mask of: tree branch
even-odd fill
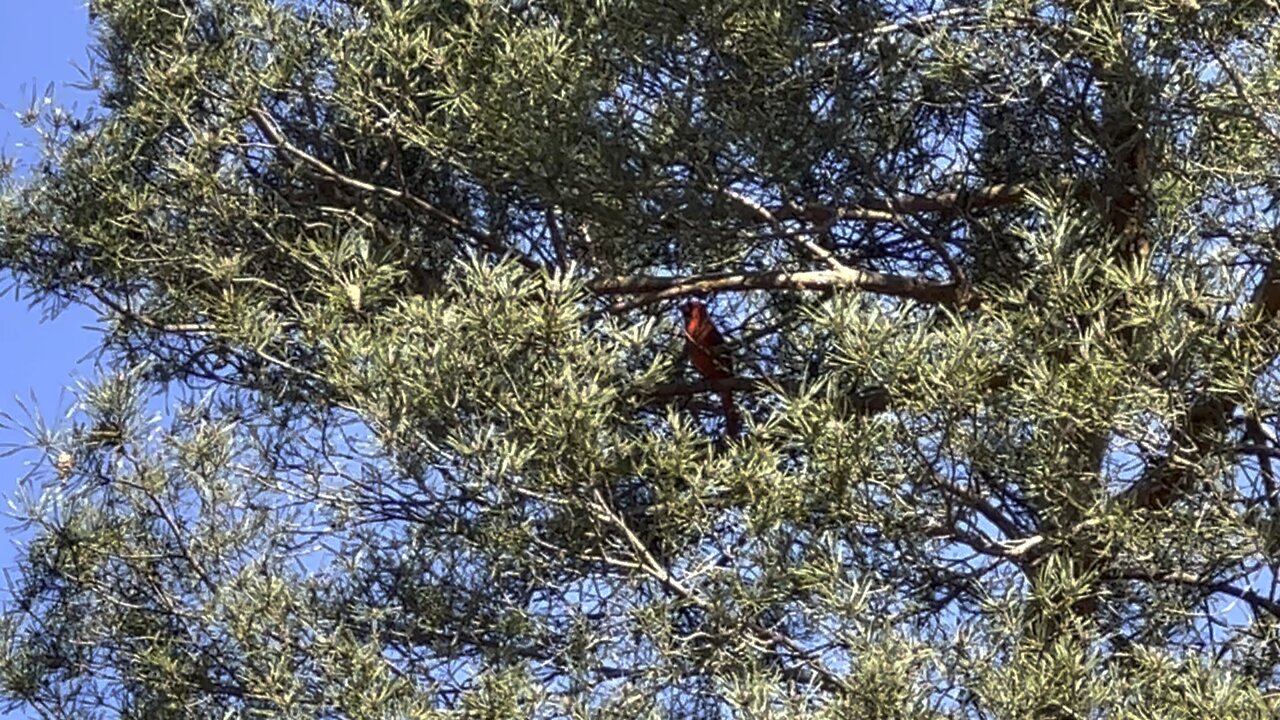
[[[408,192],[354,178],[344,174],[322,160],[313,156],[291,142],[266,111],[255,108],[248,111],[254,123],[267,139],[277,147],[306,165],[335,181],[350,188],[394,200],[419,211],[474,241],[485,249],[498,255],[511,256],[524,267],[533,270],[544,269],[541,264],[519,251],[500,242],[490,234],[471,226],[455,216]]]
[[[770,214],[779,221],[792,220],[803,220],[819,224],[826,224],[844,220],[858,220],[876,222],[896,222],[901,215],[938,212],[949,213],[1011,205],[1023,201],[1034,187],[1028,183],[998,184],[985,187],[926,195],[886,198],[865,198],[851,205],[841,206],[812,205],[801,207],[778,207],[769,209]],[[1069,183],[1065,180],[1052,183],[1051,187],[1064,187]]]
[[[716,380],[708,380],[692,383],[670,383],[634,389],[635,394],[649,400],[660,400],[706,393],[717,393],[725,391],[740,392],[792,392],[798,389],[798,383],[792,382],[781,383],[777,378],[767,377],[748,378],[736,377]],[[881,387],[869,387],[849,394],[847,398],[852,412],[859,415],[873,415],[889,408],[890,398],[888,390]]]
[[[769,209],[752,199],[726,187],[718,190],[738,206],[740,210],[746,213],[758,221],[769,224],[780,237],[786,234],[781,221],[777,219]],[[812,240],[805,234],[799,234],[796,239],[805,249],[819,259],[823,260],[834,272],[847,272],[851,270],[831,252]]]
[[[618,529],[629,546],[641,571],[686,601],[712,615],[717,614],[717,606],[683,583],[681,579],[672,573],[667,564],[658,560],[645,543],[630,527],[624,517],[614,510],[599,491],[595,488],[593,509],[599,518]],[[738,631],[746,634],[774,652],[784,649],[813,673],[813,679],[819,682],[826,690],[834,692],[847,692],[849,687],[844,680],[826,667],[814,651],[806,649],[789,636],[770,628],[766,628],[751,619],[734,617],[739,625]]]
[[[1149,582],[1168,582],[1198,588],[1213,593],[1223,594],[1242,600],[1250,605],[1256,612],[1261,609],[1280,620],[1280,604],[1250,589],[1238,587],[1224,581],[1216,581],[1186,572],[1173,571],[1156,573],[1142,570],[1130,569],[1106,573],[1103,578],[1110,580],[1137,580]]]
[[[635,301],[616,304],[609,309],[619,312],[666,299],[699,294],[755,290],[816,290],[853,289],[911,299],[927,304],[968,305],[978,301],[976,295],[956,284],[937,282],[849,267],[844,270],[787,271],[773,271],[750,273],[728,273],[681,277],[634,275],[599,279],[589,284],[587,288],[599,295],[643,295]]]
[[[1164,461],[1151,466],[1141,478],[1118,496],[1119,500],[1132,503],[1138,507],[1159,509],[1167,507],[1180,495],[1187,491],[1195,479],[1194,473],[1199,461],[1221,442],[1236,408],[1244,399],[1208,394],[1189,407],[1182,422],[1171,431],[1172,448]],[[1280,312],[1280,257],[1273,257],[1254,293],[1246,321],[1265,325],[1272,322]],[[1271,358],[1270,354],[1255,359],[1251,375],[1255,378],[1264,371]],[[1271,347],[1274,343],[1260,343]]]

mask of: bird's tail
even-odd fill
[[[723,412],[725,420],[725,435],[728,437],[738,437],[741,431],[741,417],[735,403],[731,392],[723,391],[720,395]]]

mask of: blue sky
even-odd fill
[[[31,131],[22,127],[14,114],[30,104],[33,88],[39,96],[53,82],[55,101],[84,108],[90,98],[65,84],[81,79],[74,65],[87,66],[88,30],[86,0],[0,0],[0,146],[5,156],[20,161],[33,157],[30,146],[36,141]],[[26,299],[15,299],[10,276],[0,273],[0,287],[9,289],[0,299],[0,337],[4,338],[0,359],[0,409],[21,421],[24,417],[17,398],[27,402],[34,393],[39,411],[52,422],[71,400],[63,391],[77,377],[93,374],[93,358],[79,362],[97,346],[95,331],[87,328],[97,320],[94,314],[78,307],[46,322],[41,308],[29,309]],[[26,473],[32,453],[21,453],[0,458],[0,496],[11,497],[18,479]],[[3,516],[0,521],[0,568],[12,567],[14,555],[9,531],[13,523]],[[23,441],[22,435],[0,428],[0,445]],[[0,596],[4,586],[0,580]]]
[[[53,82],[55,101],[84,108],[91,99],[83,92],[65,86],[81,79],[75,65],[86,67],[88,37],[86,0],[0,0],[0,144],[6,157],[17,159],[21,175],[23,163],[34,158],[35,133],[21,125],[15,115],[30,104],[33,90],[39,95]],[[9,289],[0,299],[0,328],[4,341],[4,352],[0,352],[0,411],[18,412],[15,396],[26,398],[34,391],[43,409],[56,410],[61,388],[68,385],[79,360],[96,346],[95,332],[84,327],[96,321],[94,314],[78,307],[44,323],[41,308],[29,309],[27,300],[15,298],[9,275],[0,275],[0,288]],[[9,494],[15,474],[22,472],[10,458],[0,459],[0,493]],[[0,435],[0,442],[13,441],[12,435]],[[6,550],[0,546],[0,559],[7,559]],[[84,373],[92,371],[90,363],[81,366]]]

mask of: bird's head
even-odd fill
[[[706,307],[700,300],[691,300],[680,306],[683,319],[687,323],[695,319],[701,319],[705,318],[707,313]]]

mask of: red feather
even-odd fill
[[[724,338],[712,321],[705,305],[697,301],[691,301],[682,307],[685,324],[684,331],[691,363],[706,380],[719,380],[733,377],[732,360]],[[725,431],[728,436],[737,436],[741,429],[741,419],[730,391],[719,392],[725,419]]]

